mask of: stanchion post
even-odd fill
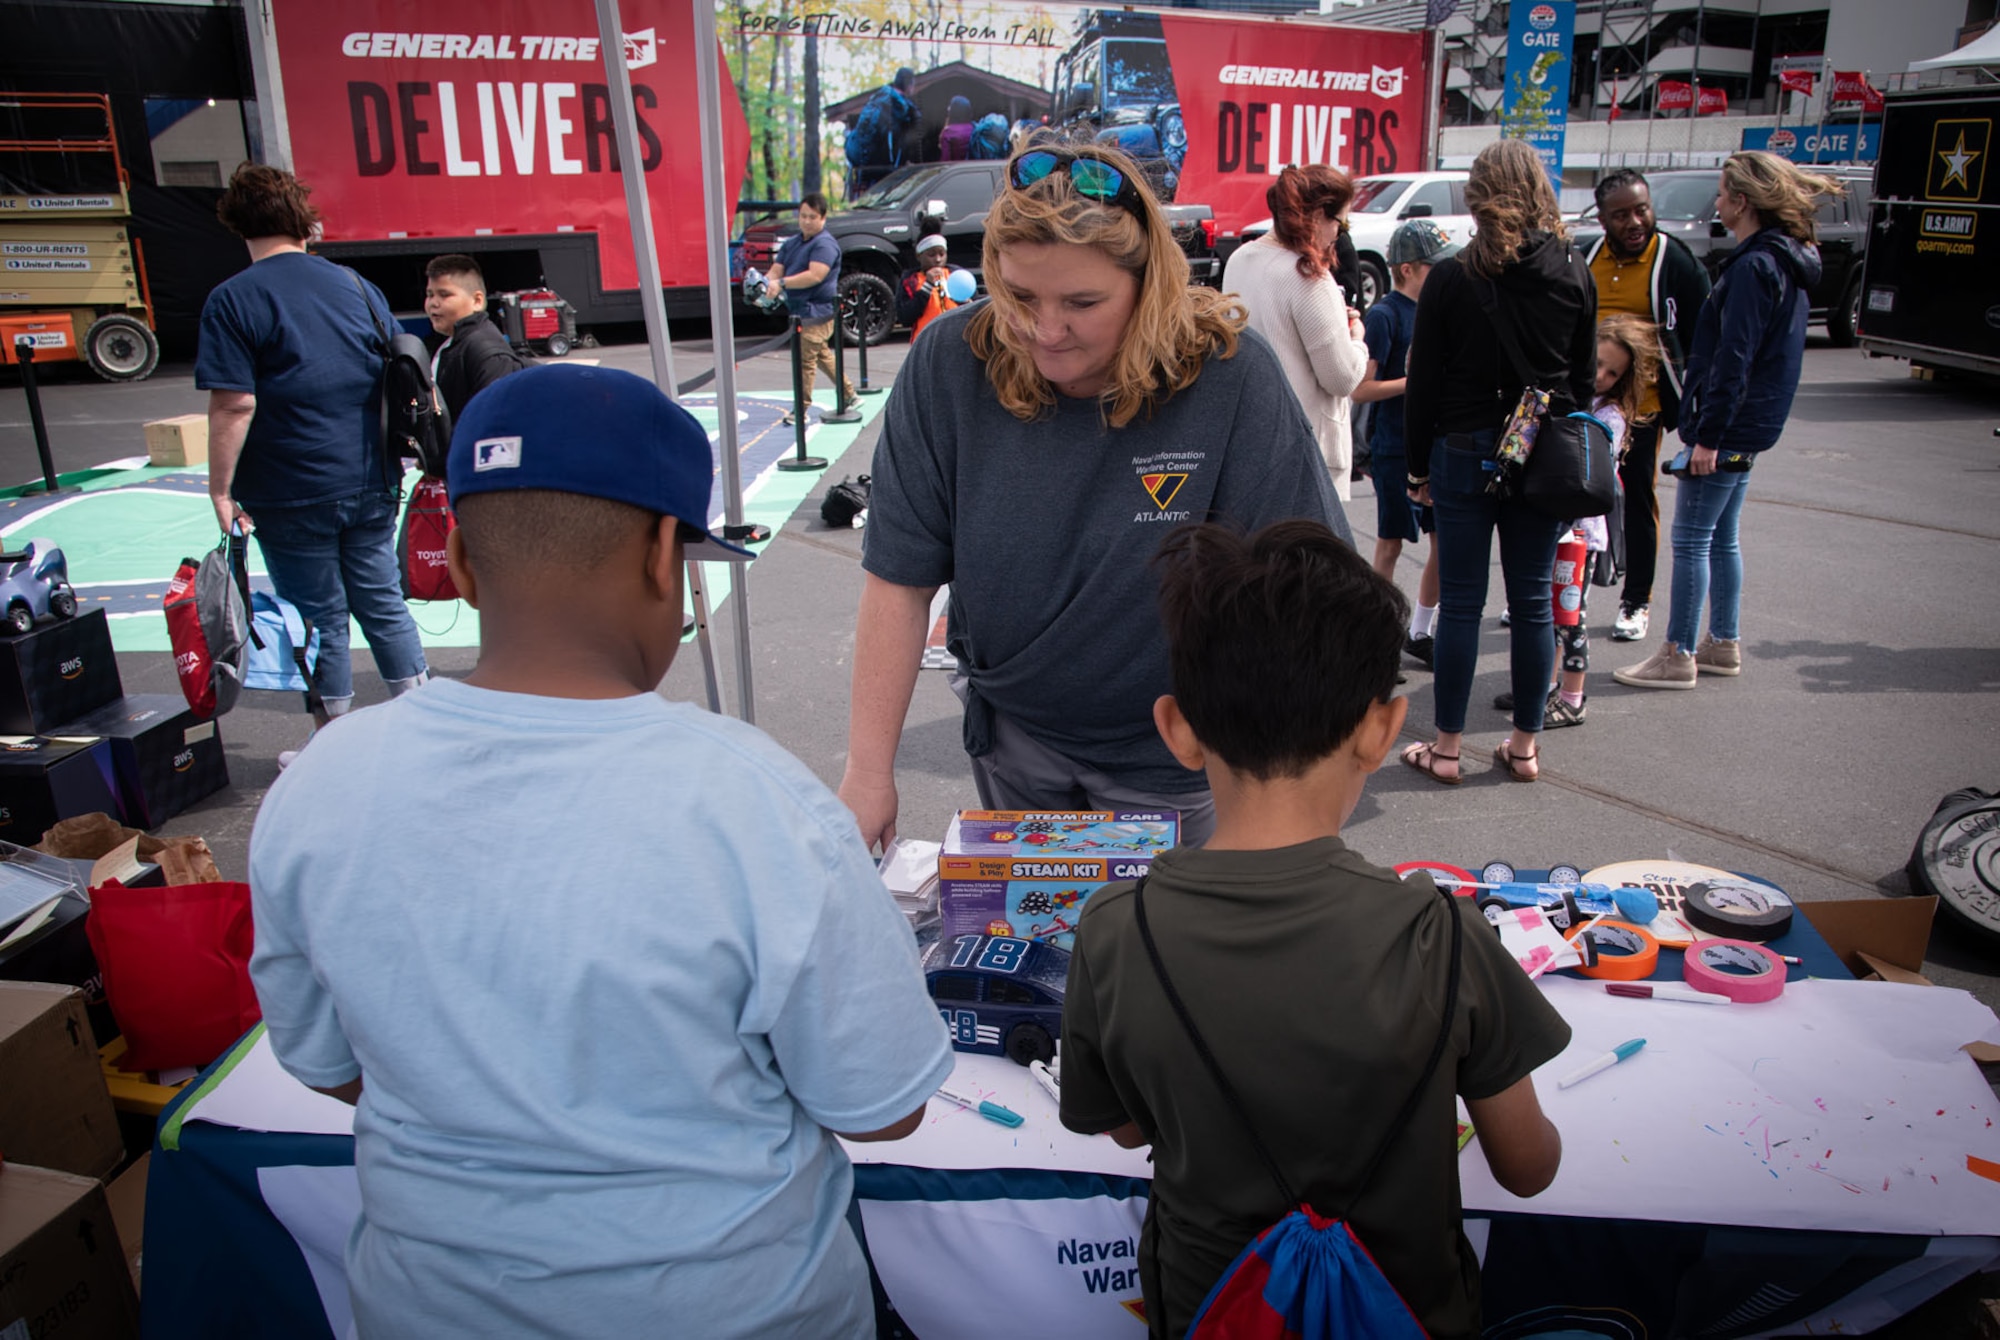
[[[836,297],[833,325],[834,376],[836,399],[836,408],[833,414],[822,416],[822,423],[846,424],[859,423],[862,417],[858,410],[850,404],[847,393],[847,381],[844,368],[844,335],[845,317],[839,298]]]
[[[861,333],[857,348],[858,373],[857,394],[861,396],[878,395],[883,393],[885,388],[870,385],[868,365],[868,341],[866,327],[857,319],[857,330]],[[859,308],[859,295],[857,290],[856,300],[857,318]]]
[[[34,366],[36,349],[31,335],[17,335],[15,341],[15,352],[27,399],[32,430],[44,478],[43,485],[38,489],[31,487],[25,491],[52,495],[76,490],[65,490],[59,484],[54,465],[39,393],[38,381]]]
[[[791,356],[792,362],[794,401],[792,414],[795,432],[796,456],[776,461],[776,468],[782,471],[793,472],[821,470],[827,467],[827,460],[807,455],[806,447],[807,417],[808,411],[800,330],[802,322],[794,317],[792,324]]]

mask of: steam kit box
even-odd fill
[[[1085,900],[1102,885],[1144,876],[1155,857],[1178,841],[1178,815],[1174,812],[1126,812],[962,811],[953,819],[939,857],[940,895],[943,935],[995,934],[1047,941],[1068,949]]]

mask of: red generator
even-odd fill
[[[502,330],[515,346],[537,346],[552,357],[563,357],[575,346],[577,336],[574,307],[553,290],[543,288],[494,294],[492,298]]]

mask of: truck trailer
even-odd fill
[[[1916,367],[2000,375],[2000,171],[1991,167],[1992,154],[2000,145],[2000,69],[1972,63],[1895,76],[1887,90],[1860,314],[1859,345],[1872,355],[1906,358]]]

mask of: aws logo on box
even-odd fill
[[[123,814],[135,826],[152,828],[229,783],[225,755],[215,721],[199,721],[178,695],[129,695],[63,728],[63,734],[100,736],[108,742]]]

